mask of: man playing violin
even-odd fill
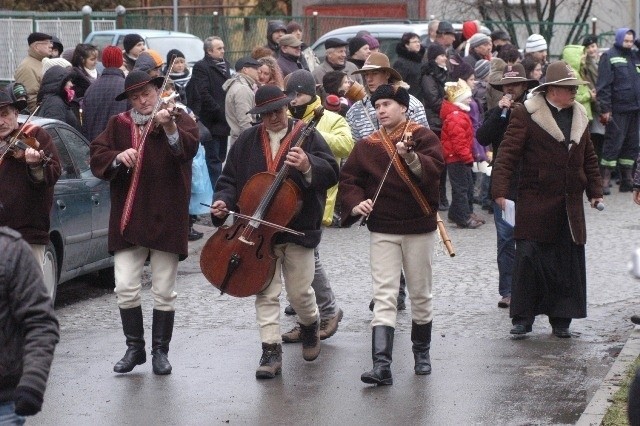
[[[373,284],[374,311],[372,341],[373,370],[363,373],[360,379],[367,384],[392,385],[391,363],[394,333],[396,322],[400,274],[404,270],[409,295],[411,299],[412,323],[411,336],[415,363],[414,372],[419,375],[430,374],[431,364],[429,355],[432,323],[432,273],[431,266],[436,236],[440,173],[444,165],[439,139],[432,131],[406,118],[410,102],[409,92],[402,87],[384,84],[378,87],[370,98],[382,128],[358,142],[341,170],[339,192],[342,202],[342,224],[348,226],[365,217],[371,234],[370,259]]]
[[[26,101],[22,100],[15,101],[6,91],[0,89],[0,155],[2,159],[0,163],[0,226],[7,226],[21,233],[23,237],[29,244],[39,264],[43,265],[45,248],[49,241],[50,216],[53,200],[54,186],[61,174],[60,162],[56,148],[49,134],[43,129],[28,122],[21,127],[18,121],[19,112],[26,107]]]
[[[114,254],[115,290],[127,346],[126,355],[113,367],[116,373],[125,373],[146,362],[146,358],[141,300],[141,279],[145,261],[150,258],[154,304],[152,328],[152,364],[154,373],[160,375],[170,374],[172,369],[168,356],[174,321],[176,293],[175,288],[178,263],[188,255],[189,207],[192,159],[198,150],[199,135],[196,123],[186,114],[173,115],[166,109],[157,109],[163,77],[153,78],[143,71],[133,71],[126,76],[124,91],[116,97],[116,101],[127,99],[134,108],[110,118],[106,128],[91,144],[91,171],[99,178],[110,181],[111,207],[108,242],[109,251]],[[145,130],[149,131],[144,139]]]
[[[262,123],[242,132],[230,150],[223,172],[216,184],[214,200],[211,210],[215,226],[220,226],[224,222],[230,210],[238,211],[236,204],[245,185],[253,175],[267,171],[275,173],[285,165],[289,166],[288,176],[301,191],[302,205],[299,213],[287,226],[293,230],[303,232],[303,237],[282,232],[275,235],[273,249],[277,262],[274,276],[267,288],[257,294],[255,303],[263,353],[256,374],[257,379],[271,379],[281,372],[282,358],[279,297],[282,287],[282,272],[289,301],[297,313],[301,330],[302,350],[305,361],[313,361],[320,354],[319,312],[312,284],[315,268],[314,248],[320,243],[322,221],[327,189],[336,184],[338,177],[338,165],[328,145],[319,133],[313,130],[300,147],[295,146],[305,122],[287,118],[287,107],[292,99],[276,86],[264,85],[255,93],[255,106],[249,113],[262,115]]]

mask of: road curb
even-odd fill
[[[631,333],[624,346],[599,388],[594,395],[576,424],[576,426],[596,426],[601,424],[604,417],[612,402],[612,397],[618,390],[629,366],[637,359],[640,354],[640,327],[636,326]]]

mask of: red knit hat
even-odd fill
[[[465,21],[463,24],[462,30],[462,34],[465,40],[469,40],[473,35],[479,32],[479,29],[475,21]]]
[[[105,47],[102,52],[102,62],[105,68],[120,68],[123,64],[123,58],[121,49],[115,46],[111,45]]]
[[[326,97],[325,103],[325,107],[329,110],[335,112],[339,112],[341,107],[340,102],[340,100],[338,96],[331,94]]]

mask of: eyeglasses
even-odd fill
[[[577,93],[578,89],[578,86],[562,86],[563,88],[571,93]]]

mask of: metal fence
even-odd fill
[[[270,20],[279,19],[286,23],[293,20],[301,24],[304,29],[303,40],[309,45],[323,34],[333,29],[365,22],[371,23],[380,20],[363,17],[308,16],[293,17],[283,16],[222,16],[216,13],[202,15],[181,15],[178,20],[178,31],[190,33],[204,39],[213,35],[221,36],[225,43],[227,59],[232,63],[242,56],[251,52],[254,47],[266,45],[267,24]],[[0,15],[0,47],[5,54],[4,60],[0,62],[0,80],[11,80],[15,69],[27,52],[26,37],[33,31],[41,31],[58,37],[65,47],[72,47],[83,40],[83,14],[79,12],[46,13],[42,12],[7,12]],[[568,39],[579,40],[589,32],[589,25],[572,23],[487,21],[483,23],[491,29],[506,28],[522,49],[529,34],[539,32],[548,37],[550,56],[559,56]],[[169,14],[126,14],[121,22],[125,29],[173,29],[173,16]],[[109,30],[117,27],[116,12],[95,12],[90,15],[90,30]]]
[[[58,37],[65,47],[73,47],[83,41],[83,16],[81,12],[56,13],[30,12],[12,12],[0,14],[0,48],[3,53],[0,63],[0,81],[9,81],[13,80],[14,71],[28,52],[27,38],[29,34],[35,31],[41,32]],[[115,13],[99,13],[92,15],[90,30],[107,30],[116,28]]]

